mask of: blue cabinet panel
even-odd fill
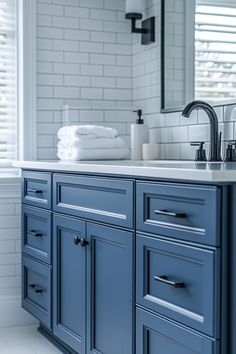
[[[120,180],[105,178],[76,176],[59,174],[55,174],[53,178],[53,183],[54,195],[53,206],[55,211],[81,217],[90,219],[101,222],[127,227],[132,228],[133,226],[133,181]]]
[[[133,338],[132,328],[133,306],[133,279],[132,275],[133,251],[133,233],[122,231],[111,228],[89,223],[87,227],[87,231],[89,244],[88,251],[88,278],[87,282],[88,308],[88,338],[87,353],[100,354],[133,354],[132,344]]]
[[[192,247],[158,239],[158,238],[149,237],[138,235],[136,245],[136,268],[137,302],[140,304],[204,333],[217,338],[219,336],[220,318],[220,309],[219,305],[220,291],[220,263],[219,250],[208,250]]]
[[[51,173],[47,173],[35,171],[34,172],[30,171],[22,171],[22,198],[24,203],[43,208],[51,209]]]
[[[85,354],[85,314],[86,308],[85,292],[86,288],[85,284],[86,270],[85,266],[86,252],[85,247],[81,247],[81,239],[85,240],[85,223],[82,221],[58,215],[54,215],[53,221],[54,225],[53,245],[54,249],[53,272],[54,299],[53,306],[53,333],[57,336],[64,342],[80,354]]]
[[[211,340],[187,329],[145,311],[137,307],[136,316],[136,354],[219,354],[219,342],[217,341]]]
[[[216,187],[193,186],[193,185],[154,183],[144,182],[146,183],[137,183],[137,201],[136,205],[137,225],[137,230],[153,233],[192,242],[203,243],[201,244],[220,246],[220,198],[220,189]]]
[[[51,212],[35,208],[30,206],[24,205],[22,209],[22,249],[23,253],[27,254],[49,264],[51,263],[51,219],[52,215]]]
[[[47,327],[51,329],[51,268],[26,256],[23,256],[22,263],[22,307],[29,312],[34,316]]]

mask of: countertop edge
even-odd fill
[[[14,161],[13,166],[23,169],[40,170],[56,172],[84,173],[107,174],[117,176],[121,176],[154,178],[202,182],[213,182],[217,183],[224,182],[236,182],[236,169],[222,170],[212,170],[181,168],[146,166],[118,165],[109,164],[98,162],[98,164],[94,163],[77,163],[73,164],[64,162],[36,161]]]

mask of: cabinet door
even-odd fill
[[[88,250],[88,282],[88,342],[87,349],[88,353],[98,354],[132,354],[132,328],[133,306],[133,287],[132,280],[133,262],[132,258],[133,250],[133,233],[89,223],[87,227],[87,234],[89,243]]]
[[[85,239],[85,222],[66,217],[54,215],[54,236],[53,234],[54,250],[53,260],[54,268],[54,288],[54,299],[53,304],[54,308],[53,333],[73,349],[80,354],[85,353],[85,258],[86,251],[79,240]]]

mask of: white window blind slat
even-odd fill
[[[16,34],[16,0],[0,0],[0,167],[8,163],[16,158],[16,147],[17,107],[16,89],[17,85],[16,59],[17,55]]]
[[[217,4],[207,4],[202,0],[198,0],[196,6],[195,29],[195,98],[204,99],[212,101],[217,101],[222,98],[232,99],[236,97],[236,24],[235,20],[236,12],[236,1],[234,6],[232,2],[224,6]]]

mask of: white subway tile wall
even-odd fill
[[[130,23],[124,19],[125,0],[114,1],[96,0],[37,0],[37,159],[56,159],[57,131],[63,123],[62,114],[62,108],[63,104],[69,104],[72,108],[69,112],[70,122],[74,124],[93,123],[115,127],[129,145],[129,124],[136,119],[132,111],[132,36],[130,32]],[[108,108],[90,111],[84,110],[74,110],[73,107],[90,106]],[[114,111],[115,107],[123,107],[123,110]]]
[[[21,215],[20,180],[16,179],[13,183],[10,178],[8,183],[4,182],[0,182],[0,328],[5,327],[23,325],[21,324],[35,323],[35,320],[21,308],[21,233],[20,229],[21,221]]]
[[[144,10],[144,17],[149,16],[156,16],[156,42],[147,46],[140,46],[140,35],[133,35],[133,106],[143,108],[144,117],[150,128],[150,141],[160,143],[161,159],[193,159],[195,154],[195,147],[190,147],[190,142],[194,140],[206,141],[206,149],[208,154],[209,144],[209,123],[207,118],[205,112],[199,110],[192,113],[189,119],[182,117],[180,112],[165,114],[160,113],[161,88],[160,83],[160,59],[161,55],[160,46],[160,38],[161,20],[160,15],[161,4],[160,0],[146,0],[147,7]],[[216,107],[216,112],[219,119],[219,127],[222,132],[223,148],[224,151],[227,140],[236,139],[236,106]],[[173,0],[173,4],[180,6],[182,1]],[[178,21],[178,16],[175,20]]]
[[[130,22],[124,19],[125,13],[125,0],[37,0],[37,145],[38,159],[56,159],[57,129],[63,124],[62,105],[68,104],[72,107],[93,105],[94,107],[107,108],[102,110],[70,110],[70,120],[73,124],[93,123],[115,127],[129,145],[130,124],[134,122],[136,116],[131,112],[132,108],[143,108],[144,117],[150,129],[150,141],[160,143],[161,158],[170,159],[193,159],[195,148],[189,146],[189,142],[193,140],[204,140],[208,150],[209,134],[208,119],[203,111],[194,112],[189,119],[181,117],[180,113],[160,114],[160,107],[160,5],[160,0],[146,0],[146,8],[143,17],[156,16],[156,42],[147,46],[141,46],[141,36],[137,34],[131,34]],[[224,141],[236,138],[236,106],[218,107],[217,112]],[[127,111],[116,111],[115,107],[127,107]]]
[[[20,284],[20,267],[21,257],[20,250],[21,252],[20,239],[20,184],[14,185],[7,186],[0,186],[0,288],[1,296],[10,296],[19,294]]]

